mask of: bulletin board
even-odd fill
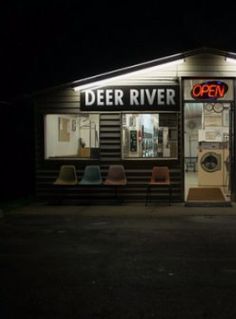
[[[65,118],[61,117],[59,117],[58,120],[58,141],[61,142],[69,142],[70,140],[70,119]]]

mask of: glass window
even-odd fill
[[[92,159],[99,158],[99,114],[82,114],[78,115],[68,114],[51,114],[45,116],[45,159],[56,158],[90,158]]]
[[[122,155],[124,159],[129,158],[177,158],[177,113],[152,113],[150,114],[123,114],[122,123]]]

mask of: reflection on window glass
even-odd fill
[[[158,113],[160,114],[123,114],[122,125],[122,150],[123,158],[177,158],[177,114]]]
[[[82,158],[99,158],[99,114],[82,114],[78,115],[68,114],[51,114],[45,116],[45,158],[71,157]]]

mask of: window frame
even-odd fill
[[[74,156],[60,156],[50,157],[46,157],[46,145],[47,141],[46,130],[46,118],[48,115],[61,116],[65,115],[66,116],[70,116],[78,118],[82,115],[98,114],[98,125],[99,131],[98,129],[99,134],[99,138],[98,139],[99,145],[98,149],[100,149],[100,122],[101,116],[100,112],[95,112],[97,111],[92,112],[88,112],[70,113],[62,111],[58,111],[60,112],[56,112],[44,113],[42,114],[43,130],[43,152],[44,160],[47,161],[55,161],[66,160],[71,161],[75,160],[90,161],[96,161],[100,159],[100,156],[97,158],[84,157]]]
[[[121,160],[126,161],[151,161],[156,160],[154,161],[159,161],[178,160],[179,158],[178,154],[179,148],[179,122],[178,117],[180,112],[166,111],[167,112],[161,111],[122,111],[121,114],[121,125],[120,129],[121,129],[120,133],[121,139]],[[124,157],[123,142],[122,144],[123,138],[123,115],[125,115],[126,114],[137,114],[141,115],[146,114],[175,114],[176,118],[176,129],[177,133],[176,144],[176,157],[161,157],[163,158],[157,157]]]

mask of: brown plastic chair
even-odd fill
[[[57,178],[55,182],[54,181],[54,185],[77,185],[78,183],[77,175],[76,173],[76,169],[74,165],[62,165],[60,168],[60,170]]]
[[[109,167],[107,176],[104,182],[104,185],[111,186],[113,186],[115,191],[115,197],[117,200],[118,196],[118,187],[123,186],[124,186],[127,184],[127,180],[125,170],[123,165],[110,165]]]
[[[154,187],[162,186],[163,187],[167,186],[169,190],[169,204],[171,204],[172,195],[172,191],[171,186],[169,168],[166,166],[154,166],[152,169],[152,173],[150,181],[147,186],[146,199],[145,207],[151,199],[151,188]]]

